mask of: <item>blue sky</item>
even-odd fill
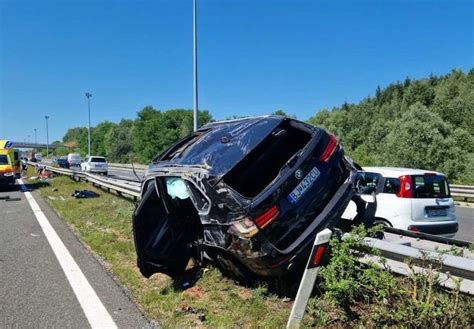
[[[267,114],[280,108],[305,120],[322,108],[331,108],[345,102],[356,102],[373,93],[377,85],[383,86],[406,77],[417,78],[448,73],[453,68],[468,70],[474,66],[473,1],[379,1],[253,0],[198,0],[200,108],[209,110],[216,120],[235,115]],[[44,114],[50,115],[50,141],[62,138],[68,128],[87,125],[87,105],[84,92],[91,91],[92,124],[107,120],[118,121],[122,118],[134,118],[137,111],[149,104],[161,110],[173,108],[192,108],[192,0],[166,1],[99,0],[91,1],[24,1],[0,0],[0,137],[21,141],[34,138],[33,128],[38,128],[38,141],[46,141]]]

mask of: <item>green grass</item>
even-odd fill
[[[155,274],[149,279],[143,278],[136,267],[136,256],[134,248],[131,221],[134,204],[131,200],[118,197],[85,183],[78,183],[62,175],[50,180],[50,185],[37,183],[38,191],[63,220],[67,222],[78,237],[84,242],[126,289],[133,300],[148,318],[157,322],[164,327],[255,327],[276,328],[285,326],[293,303],[272,294],[264,283],[254,289],[239,285],[222,275],[219,270],[211,266],[205,269],[203,276],[192,288],[183,291],[174,289],[173,281],[165,275]],[[388,272],[370,266],[366,268],[360,266],[350,251],[357,242],[352,241],[338,242],[333,240],[333,255],[330,262],[321,273],[321,282],[315,290],[319,292],[310,300],[304,322],[305,327],[369,327],[388,326],[428,326],[435,320],[445,321],[447,316],[453,317],[457,326],[473,326],[474,299],[436,287],[431,277],[397,277]],[[89,189],[100,194],[100,198],[76,199],[70,194],[77,189]],[[432,295],[428,301],[418,296]],[[415,299],[413,291],[418,293]],[[443,312],[452,312],[445,316]]]

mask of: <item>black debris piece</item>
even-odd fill
[[[101,196],[99,194],[89,190],[76,190],[71,194],[76,198],[93,198]]]

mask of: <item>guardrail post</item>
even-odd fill
[[[299,328],[302,319],[310,296],[312,292],[319,270],[320,264],[323,257],[332,234],[331,230],[327,228],[317,234],[314,242],[312,250],[297,293],[289,319],[287,324],[287,328]]]

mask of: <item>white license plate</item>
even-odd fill
[[[318,178],[320,174],[320,173],[316,167],[314,167],[302,180],[288,196],[287,198],[290,203],[295,204],[307,191],[314,183]]]

